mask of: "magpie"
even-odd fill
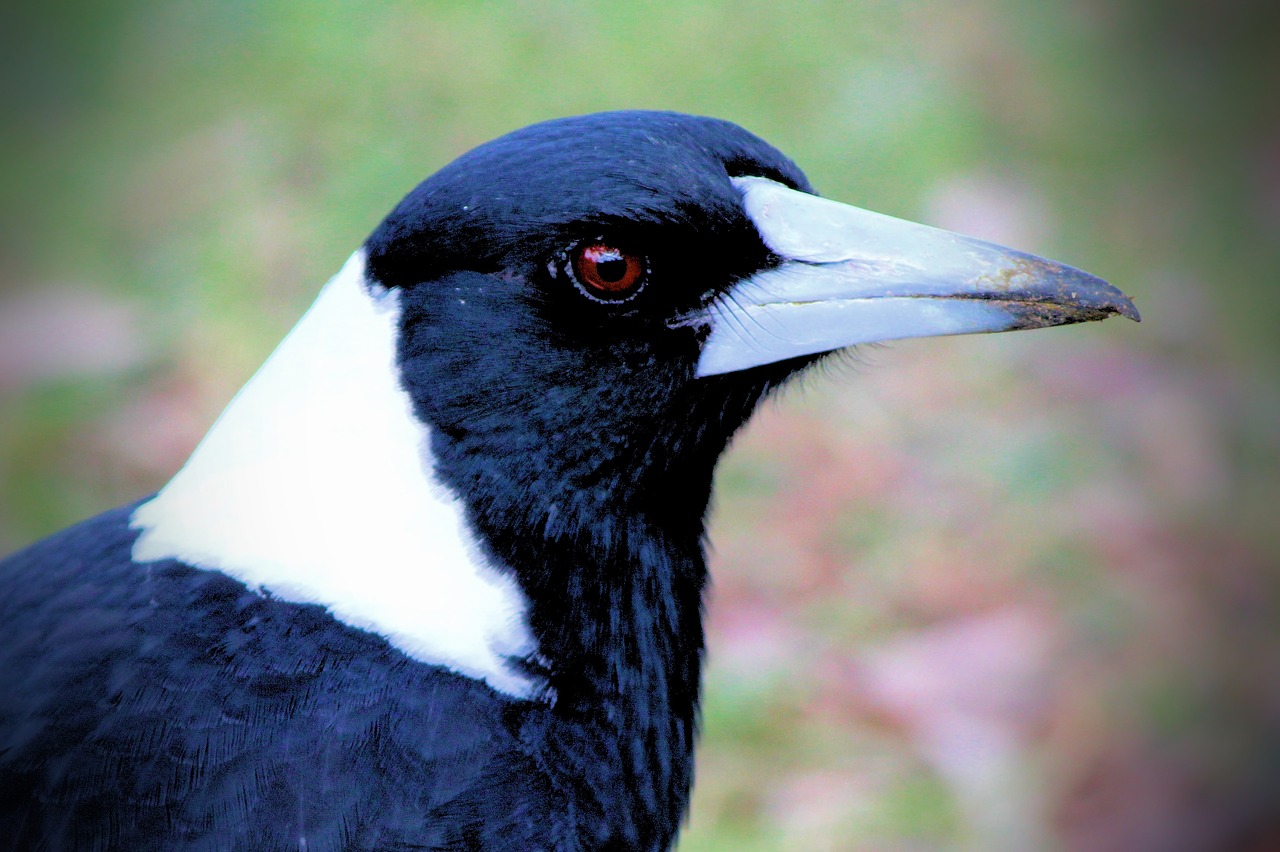
[[[852,345],[900,338],[1025,329],[1138,314],[1130,300],[1103,280],[1052,261],[820,198],[791,159],[728,121],[664,112],[624,111],[550,120],[480,145],[421,182],[377,227],[216,422],[182,469],[160,492],[72,527],[11,556],[0,567],[0,849],[118,850],[668,849],[690,802],[703,646],[704,523],[717,459],[763,397],[811,364]]]

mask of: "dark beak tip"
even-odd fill
[[[1141,315],[1131,298],[1113,285],[1087,273],[1080,273],[1084,279],[1083,286],[1077,285],[1085,303],[1092,302],[1105,310],[1125,317],[1135,322],[1141,322]]]
[[[1141,322],[1141,316],[1137,308],[1131,300],[1125,299],[1116,306],[1116,311],[1121,315],[1130,319],[1135,322]]]

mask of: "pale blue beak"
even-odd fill
[[[697,376],[716,375],[801,356],[823,353],[859,344],[905,338],[1019,330],[1099,320],[1118,314],[1137,321],[1141,318],[1130,299],[1109,283],[1072,267],[976,239],[882,215],[801,192],[763,178],[735,178],[746,211],[767,246],[783,262],[736,284],[709,307],[705,317],[710,329],[697,366]]]

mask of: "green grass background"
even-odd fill
[[[539,119],[603,109],[649,107],[709,114],[737,121],[789,153],[827,196],[985,237],[1066,261],[1108,278],[1135,298],[1145,319],[1016,335],[900,343],[820,372],[766,407],[722,466],[716,512],[709,687],[694,809],[681,849],[1265,849],[1280,841],[1280,537],[1278,533],[1280,245],[1280,67],[1276,13],[1263,3],[1011,2],[597,4],[530,0],[516,3],[66,2],[0,11],[0,437],[0,551],[161,486],[230,397],[384,213],[421,178],[478,142]]]

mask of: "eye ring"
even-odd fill
[[[649,274],[648,257],[626,251],[603,237],[574,244],[567,252],[566,269],[578,290],[588,298],[599,303],[616,304],[633,300],[644,288]]]

